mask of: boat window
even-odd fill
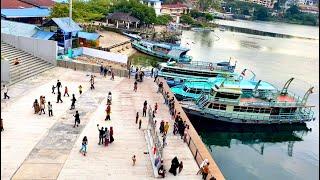
[[[187,92],[188,88],[187,86],[184,86],[183,91]]]
[[[226,105],[224,104],[220,104],[220,108],[218,109],[222,110],[226,110]]]
[[[213,103],[210,103],[208,107],[208,108],[212,108],[213,107]]]
[[[215,97],[218,98],[234,99],[238,99],[239,98],[239,94],[227,93],[222,93],[218,92]]]

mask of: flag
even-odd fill
[[[246,69],[244,69],[241,73],[241,75],[245,76],[245,73]]]

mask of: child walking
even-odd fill
[[[135,166],[136,158],[135,154],[134,156],[133,154],[132,161],[133,162],[132,166]]]
[[[82,146],[79,152],[82,153],[83,153],[84,157],[85,155],[86,157],[87,149],[88,140],[86,136],[85,135],[82,141]]]
[[[53,116],[52,107],[52,105],[49,101],[48,103],[48,109],[49,117],[52,116]]]

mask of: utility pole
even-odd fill
[[[70,17],[69,22],[70,27],[71,26],[72,14],[72,0],[69,0],[69,19]]]

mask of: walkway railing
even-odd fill
[[[184,136],[184,140],[187,144],[198,166],[202,163],[204,159],[208,159],[209,163],[210,163],[209,168],[209,174],[207,178],[208,179],[214,178],[218,180],[223,180],[225,179],[222,173],[217,165],[213,159],[212,155],[210,153],[203,142],[202,141],[200,137],[183,110],[180,104],[176,101],[176,97],[174,106],[175,108],[175,112],[180,112],[180,115],[184,122],[185,120],[188,125],[189,125]],[[156,82],[158,84],[163,81],[163,88],[162,95],[163,95],[167,92],[169,92],[169,97],[174,97],[174,96],[165,80],[162,78],[158,78]],[[197,171],[199,170],[195,170],[195,172]]]

